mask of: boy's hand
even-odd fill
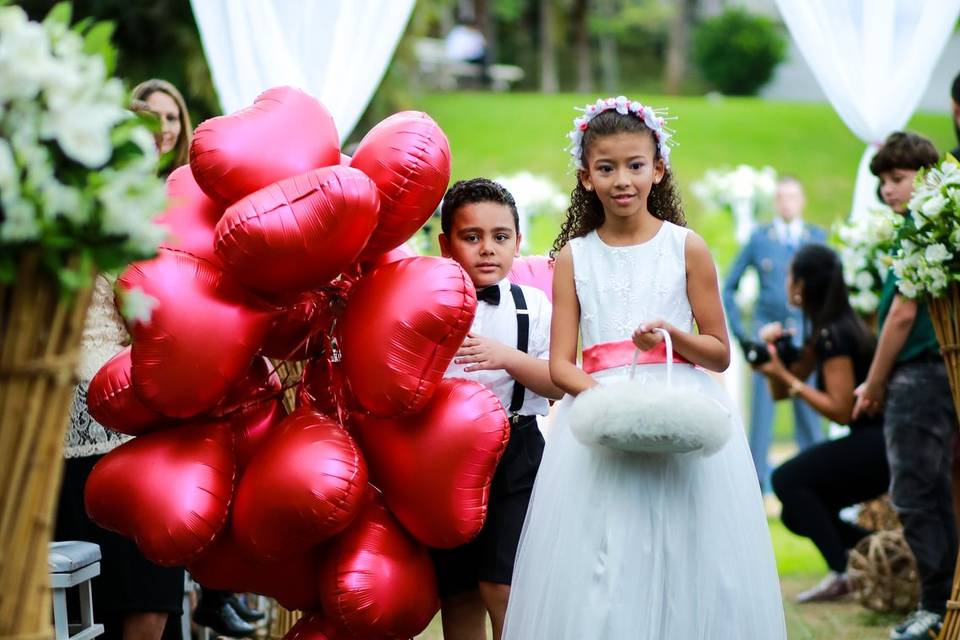
[[[653,329],[660,328],[671,332],[672,326],[661,318],[641,325],[635,330],[631,338],[636,347],[643,351],[647,351],[655,347],[664,340],[663,335]]]
[[[514,350],[500,342],[486,337],[469,334],[456,354],[454,362],[459,365],[468,365],[463,371],[470,372],[484,370],[506,370],[510,354]]]
[[[885,399],[885,389],[883,385],[879,385],[869,379],[860,385],[855,389],[854,394],[857,398],[855,404],[852,414],[852,419],[857,419],[864,415],[873,416],[878,414],[882,411]]]

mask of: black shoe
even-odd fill
[[[262,620],[266,617],[266,613],[260,610],[251,609],[235,594],[229,597],[227,601],[230,606],[244,621],[252,623]]]
[[[207,627],[219,635],[237,638],[254,636],[255,627],[242,619],[227,601],[217,608],[198,607],[193,615],[193,620],[199,625]]]

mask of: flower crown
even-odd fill
[[[598,99],[595,103],[589,104],[582,108],[574,108],[584,113],[573,120],[574,128],[568,135],[571,141],[569,150],[577,169],[585,169],[581,157],[583,136],[593,118],[606,110],[615,110],[619,113],[625,115],[632,113],[642,120],[655,136],[659,154],[666,167],[670,167],[669,158],[672,144],[673,130],[666,128],[667,112],[665,108],[655,109],[622,96]]]

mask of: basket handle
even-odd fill
[[[672,338],[667,330],[658,327],[653,330],[663,335],[666,348],[666,369],[667,387],[671,385],[672,376],[673,358]],[[637,359],[641,350],[636,347],[630,371],[630,379],[633,379],[637,363]]]

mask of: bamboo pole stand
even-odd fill
[[[51,615],[52,609],[48,575],[48,550],[63,464],[63,445],[69,408],[76,382],[74,371],[81,336],[92,287],[70,296],[63,296],[54,280],[43,273],[37,254],[25,256],[19,266],[15,285],[0,285],[0,640],[31,640],[52,638]]]
[[[954,282],[944,297],[931,299],[928,306],[947,369],[952,396],[956,411],[960,416],[960,284]],[[947,603],[947,611],[942,629],[937,640],[960,640],[960,556],[954,575],[950,598]],[[960,479],[955,473],[953,485],[954,500],[955,505],[960,494]]]

